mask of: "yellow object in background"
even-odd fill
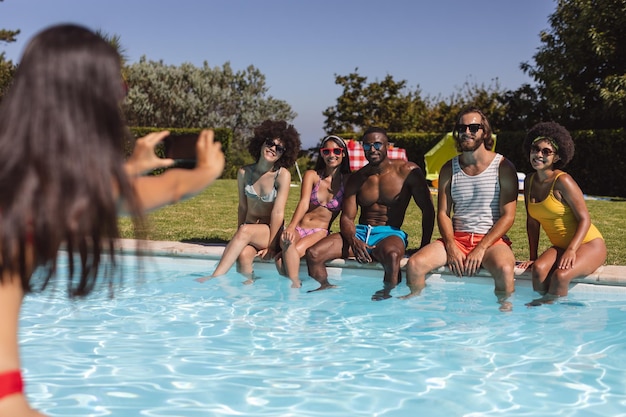
[[[436,188],[441,167],[448,161],[459,154],[456,147],[456,143],[452,132],[448,132],[439,142],[424,155],[426,174],[426,179]],[[492,134],[494,142],[493,149],[495,152],[497,136]]]

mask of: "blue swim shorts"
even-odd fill
[[[391,226],[374,226],[359,224],[356,227],[356,237],[360,240],[371,246],[375,246],[380,241],[390,236],[396,236],[403,240],[405,247],[408,245],[408,237],[407,233],[398,228]]]

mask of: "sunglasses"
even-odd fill
[[[285,152],[286,148],[279,144],[275,143],[273,139],[267,138],[264,143],[265,145],[268,149],[274,147],[275,147],[276,151],[276,152],[281,154]]]
[[[365,152],[370,151],[372,147],[377,151],[381,149],[384,145],[382,142],[376,142],[372,143],[363,143],[362,145]]]
[[[556,153],[555,151],[549,148],[540,148],[539,146],[535,145],[531,145],[530,148],[530,153],[539,153],[544,157],[548,157]]]
[[[470,124],[458,124],[455,126],[455,130],[460,134],[461,134],[465,133],[468,128],[471,134],[476,134],[479,130],[484,128],[485,127],[481,124],[474,123]]]
[[[343,151],[342,148],[322,148],[321,147],[320,152],[323,156],[329,156],[332,152],[335,156],[339,156],[341,155]]]

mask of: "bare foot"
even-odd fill
[[[379,301],[391,298],[393,297],[389,294],[389,290],[382,289],[384,290],[379,290],[374,293],[371,298],[372,301]]]
[[[507,301],[501,301],[500,304],[499,311],[504,312],[510,312],[513,310],[513,306],[511,302]]]
[[[241,283],[243,283],[245,285],[249,285],[253,284],[256,280],[256,278],[254,274],[254,272],[250,273],[240,273],[247,279]]]
[[[306,291],[309,293],[323,290],[332,288],[336,288],[338,286],[327,283],[326,284],[322,284],[319,288],[312,290]]]
[[[206,277],[197,278],[194,280],[200,283],[204,283],[204,282],[214,278],[216,277],[210,276],[204,276]]]
[[[397,297],[400,299],[409,299],[420,295],[425,286],[413,286],[413,287],[407,284],[411,292],[408,294],[403,296]]]
[[[526,306],[531,307],[536,306],[540,306],[544,304],[553,304],[556,299],[560,298],[560,296],[550,295],[552,294],[547,294],[542,297],[525,304]]]
[[[499,290],[494,290],[494,294],[496,295],[497,299],[497,301],[500,305],[499,310],[503,312],[510,312],[513,310],[513,306],[511,302],[507,299],[512,295],[512,292],[503,291]]]

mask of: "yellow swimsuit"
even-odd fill
[[[569,206],[561,202],[555,197],[553,192],[555,183],[559,176],[565,173],[559,173],[552,184],[549,194],[543,201],[535,203],[528,201],[528,213],[531,217],[539,222],[553,245],[565,249],[571,241],[577,229],[578,223]],[[583,241],[585,243],[597,238],[603,238],[598,229],[592,223]],[[531,190],[533,178],[531,176],[529,194]]]

